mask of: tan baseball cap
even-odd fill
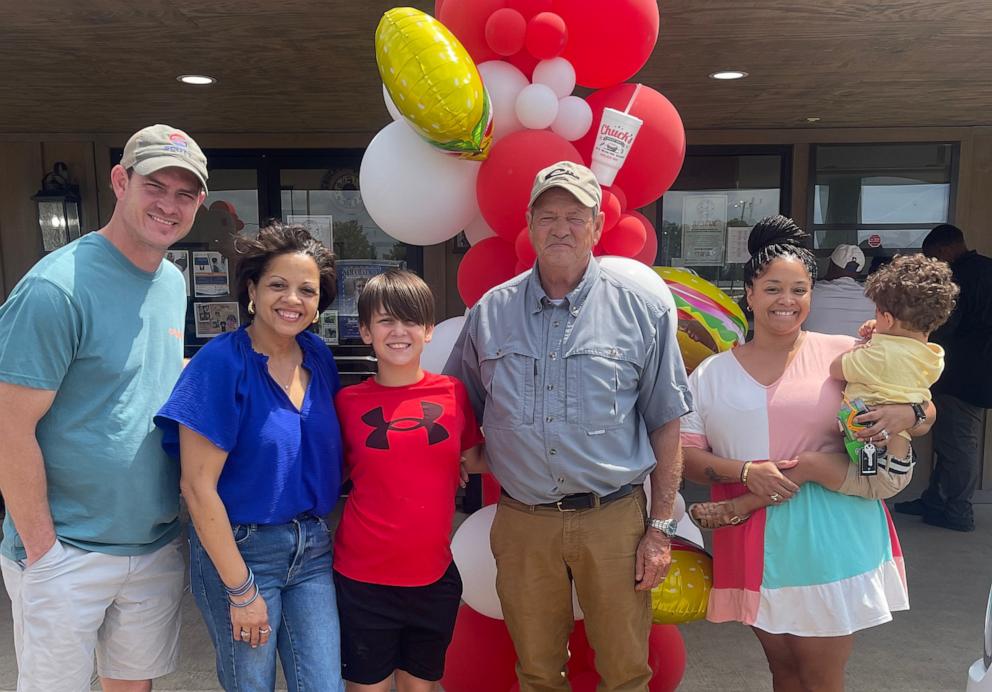
[[[120,164],[127,169],[133,168],[139,174],[145,176],[166,167],[179,167],[190,171],[198,178],[206,193],[208,175],[206,158],[199,146],[190,136],[181,130],[167,125],[157,124],[146,127],[132,135],[125,146]]]
[[[602,190],[596,178],[590,169],[582,165],[569,161],[560,161],[539,171],[533,185],[528,205],[529,209],[541,194],[549,189],[557,187],[570,192],[579,202],[588,207],[600,207],[602,199]]]

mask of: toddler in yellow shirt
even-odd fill
[[[944,352],[941,346],[928,341],[929,335],[950,317],[958,291],[947,263],[915,254],[899,256],[867,279],[864,293],[876,304],[876,318],[862,326],[861,335],[867,342],[838,357],[831,365],[831,376],[848,382],[844,392],[845,403],[839,415],[847,440],[847,449],[853,463],[848,465],[843,482],[837,490],[842,493],[877,499],[887,499],[900,491],[910,482],[914,461],[909,432],[904,431],[876,446],[858,441],[853,434],[859,427],[853,420],[862,403],[869,406],[898,403],[925,406],[931,399],[930,388],[938,379],[944,367]]]

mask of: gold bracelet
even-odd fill
[[[749,470],[752,463],[752,461],[748,461],[743,464],[740,477],[741,483],[747,486],[747,482]]]

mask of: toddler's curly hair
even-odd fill
[[[865,286],[865,295],[873,301],[881,312],[889,312],[908,329],[929,334],[947,321],[955,306],[959,288],[954,282],[949,265],[945,262],[918,254],[896,255],[893,260],[868,277]]]

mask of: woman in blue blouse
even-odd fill
[[[275,689],[277,650],[290,690],[341,690],[339,629],[331,567],[331,542],[323,516],[332,509],[338,497],[341,474],[341,438],[332,400],[341,386],[331,353],[318,337],[306,330],[336,295],[334,255],[301,227],[276,225],[261,230],[256,239],[237,241],[241,258],[237,273],[238,299],[252,318],[248,326],[216,337],[191,360],[157,417],[166,451],[181,458],[182,490],[194,524],[190,527],[191,581],[194,597],[205,619],[216,650],[218,677],[225,690],[258,691]]]

